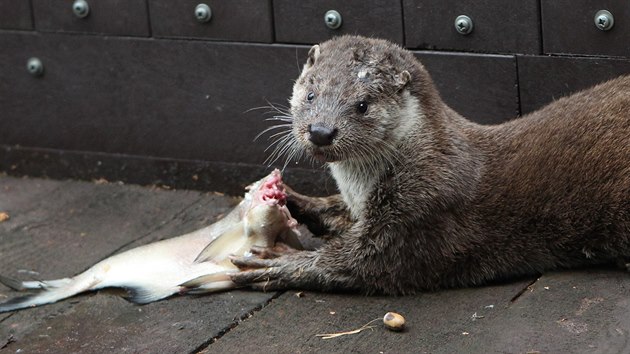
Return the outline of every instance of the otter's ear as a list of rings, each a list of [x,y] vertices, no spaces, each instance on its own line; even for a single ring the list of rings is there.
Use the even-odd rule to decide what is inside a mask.
[[[317,60],[320,54],[320,49],[319,45],[313,45],[310,49],[308,53],[308,58],[306,63],[304,69],[307,69],[313,66]]]
[[[406,86],[409,82],[411,78],[411,76],[409,72],[405,70],[395,76],[395,83],[398,91],[399,91],[406,87]]]

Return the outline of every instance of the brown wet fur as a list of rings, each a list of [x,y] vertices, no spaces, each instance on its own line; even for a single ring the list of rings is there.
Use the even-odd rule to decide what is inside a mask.
[[[294,139],[307,154],[317,150],[308,141],[308,124],[322,122],[339,130],[332,145],[320,151],[327,161],[374,174],[375,182],[357,215],[351,216],[343,197],[311,198],[289,190],[289,207],[298,220],[307,224],[315,233],[327,235],[329,239],[318,251],[303,251],[255,263],[259,270],[239,273],[234,279],[242,284],[264,279],[267,289],[302,288],[330,291],[349,290],[370,293],[405,294],[423,290],[479,285],[495,280],[535,274],[555,269],[613,262],[630,256],[630,76],[621,77],[559,100],[529,115],[495,126],[481,126],[467,120],[448,107],[441,99],[428,73],[410,52],[386,41],[352,36],[343,36],[321,44],[319,56],[311,55],[293,94],[315,91],[315,99],[310,103],[300,97],[292,107]],[[395,117],[414,120],[403,136],[393,135],[397,123],[383,117],[398,105],[403,104],[405,90],[418,101],[421,111],[411,117]],[[361,161],[367,144],[386,151],[393,144],[395,154],[375,155],[386,160],[381,168],[371,168]],[[355,103],[367,99],[371,110],[363,116],[356,112]],[[361,67],[372,71],[367,80],[358,80],[356,74]]]

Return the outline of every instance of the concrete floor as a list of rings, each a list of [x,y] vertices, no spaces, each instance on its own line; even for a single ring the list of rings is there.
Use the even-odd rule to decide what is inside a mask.
[[[56,304],[0,315],[0,353],[260,353],[586,353],[630,353],[630,276],[611,267],[544,274],[540,279],[520,279],[509,283],[401,297],[370,297],[295,291],[264,293],[242,290],[203,296],[180,296],[143,306],[131,304],[111,290],[81,295]],[[237,203],[236,199],[219,194],[194,191],[177,191],[112,183],[93,183],[0,176],[0,212],[6,212],[10,218],[0,223],[0,274],[24,279],[31,278],[52,279],[76,274],[116,252],[197,229],[212,223]],[[399,333],[386,330],[379,321],[373,322],[374,327],[357,333],[324,340],[316,334],[355,330],[389,311],[400,312],[407,320],[407,329]],[[0,302],[18,294],[0,285]]]

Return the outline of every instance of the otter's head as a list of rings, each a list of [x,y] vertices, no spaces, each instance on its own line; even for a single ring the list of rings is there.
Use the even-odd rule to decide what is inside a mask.
[[[412,95],[411,84],[417,74],[424,70],[411,53],[388,41],[352,36],[342,36],[312,47],[309,52],[307,61],[294,86],[291,101],[292,131],[294,147],[321,161],[331,162],[350,161],[360,161],[374,158],[395,150],[400,140],[405,138],[421,115],[420,102]]]

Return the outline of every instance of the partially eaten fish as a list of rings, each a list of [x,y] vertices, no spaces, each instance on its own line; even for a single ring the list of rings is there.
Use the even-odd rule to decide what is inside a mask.
[[[19,281],[0,276],[0,282],[15,290],[41,290],[34,294],[12,299],[0,305],[0,313],[56,302],[83,292],[109,287],[118,287],[127,289],[130,301],[137,303],[147,303],[166,298],[174,294],[203,293],[229,289],[236,287],[228,275],[239,271],[229,260],[229,255],[246,256],[252,247],[273,247],[278,239],[297,250],[302,248],[298,239],[297,223],[291,216],[286,206],[286,195],[279,170],[274,170],[271,174],[249,186],[244,198],[228,215],[208,227],[177,237],[160,241],[132,249],[105,259],[75,277],[43,281]]]

